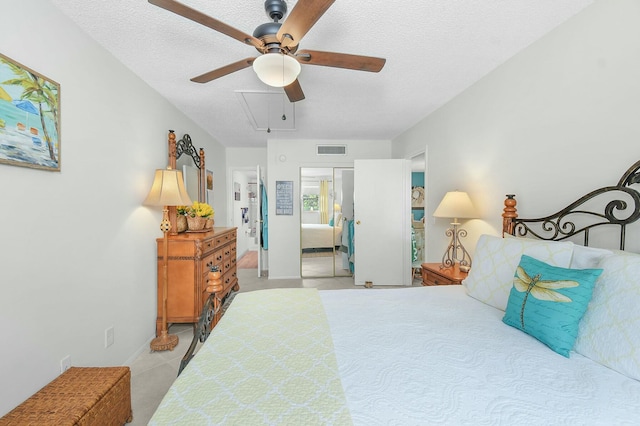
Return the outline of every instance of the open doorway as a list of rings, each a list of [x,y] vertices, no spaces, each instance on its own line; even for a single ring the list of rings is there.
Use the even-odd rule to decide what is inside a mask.
[[[259,207],[258,203],[259,189],[259,182],[256,170],[255,168],[239,168],[231,170],[231,181],[230,202],[232,225],[237,228],[237,255],[241,262],[240,268],[258,269],[257,251],[259,250],[259,235],[256,227],[259,225]]]
[[[353,274],[353,269],[350,265],[349,252],[349,245],[346,232],[346,228],[353,211],[353,169],[347,168],[310,168],[302,167],[300,171],[300,223],[300,234],[301,250],[300,255],[301,277],[306,278],[349,276]]]
[[[412,236],[412,264],[413,278],[419,278],[421,271],[421,264],[426,261],[426,237],[425,233],[426,195],[426,153],[422,152],[411,157],[411,214]]]

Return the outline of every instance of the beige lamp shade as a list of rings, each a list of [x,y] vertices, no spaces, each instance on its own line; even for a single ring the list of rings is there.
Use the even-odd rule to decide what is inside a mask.
[[[269,86],[278,87],[284,87],[294,82],[297,78],[301,70],[301,66],[299,62],[290,56],[278,53],[266,53],[256,58],[253,63],[253,68],[259,79]]]
[[[154,206],[168,206],[191,205],[192,202],[185,188],[182,174],[180,171],[171,169],[156,169],[154,180],[150,192],[142,204]]]
[[[460,191],[450,191],[452,192],[447,192],[443,199],[433,214],[434,217],[445,218],[466,219],[477,218],[477,213],[467,193]]]

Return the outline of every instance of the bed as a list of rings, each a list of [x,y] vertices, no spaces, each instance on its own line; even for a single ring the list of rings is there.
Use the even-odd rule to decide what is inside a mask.
[[[302,224],[301,233],[301,249],[304,250],[335,248],[341,245],[342,237],[342,221],[338,219],[336,227],[329,224]]]
[[[640,301],[640,255],[623,251],[629,225],[640,217],[640,195],[635,188],[640,181],[640,161],[625,173],[617,185],[595,190],[563,210],[546,218],[528,220],[517,217],[515,197],[508,195],[503,212],[505,237],[481,236],[475,250],[473,266],[463,285],[363,290],[276,289],[237,294],[227,312],[169,390],[151,420],[152,425],[185,424],[239,424],[420,425],[439,424],[572,425],[638,424],[640,413],[640,319],[636,309]],[[588,241],[600,226],[572,219],[576,216],[592,216],[595,223],[614,228],[620,244],[615,250],[585,247],[570,240],[577,238]],[[582,205],[606,196],[603,212],[586,213]]]

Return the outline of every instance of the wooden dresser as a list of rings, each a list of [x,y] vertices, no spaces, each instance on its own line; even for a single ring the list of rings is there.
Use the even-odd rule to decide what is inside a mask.
[[[236,263],[236,228],[216,228],[207,232],[187,232],[168,236],[168,266],[167,323],[197,323],[204,305],[209,295],[205,290],[207,285],[206,280],[211,267],[216,265],[221,272],[224,289],[219,295],[220,299],[228,294],[231,289],[238,290]],[[160,316],[162,311],[162,275],[163,259],[162,250],[163,238],[157,238],[158,297],[157,308],[156,335],[160,334],[162,320]]]

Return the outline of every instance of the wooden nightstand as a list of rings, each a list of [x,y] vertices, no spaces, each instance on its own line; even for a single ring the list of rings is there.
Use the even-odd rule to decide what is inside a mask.
[[[441,263],[421,263],[422,272],[423,286],[442,285],[448,285],[461,284],[461,281],[467,277],[468,273],[460,271],[456,268],[440,268]]]

